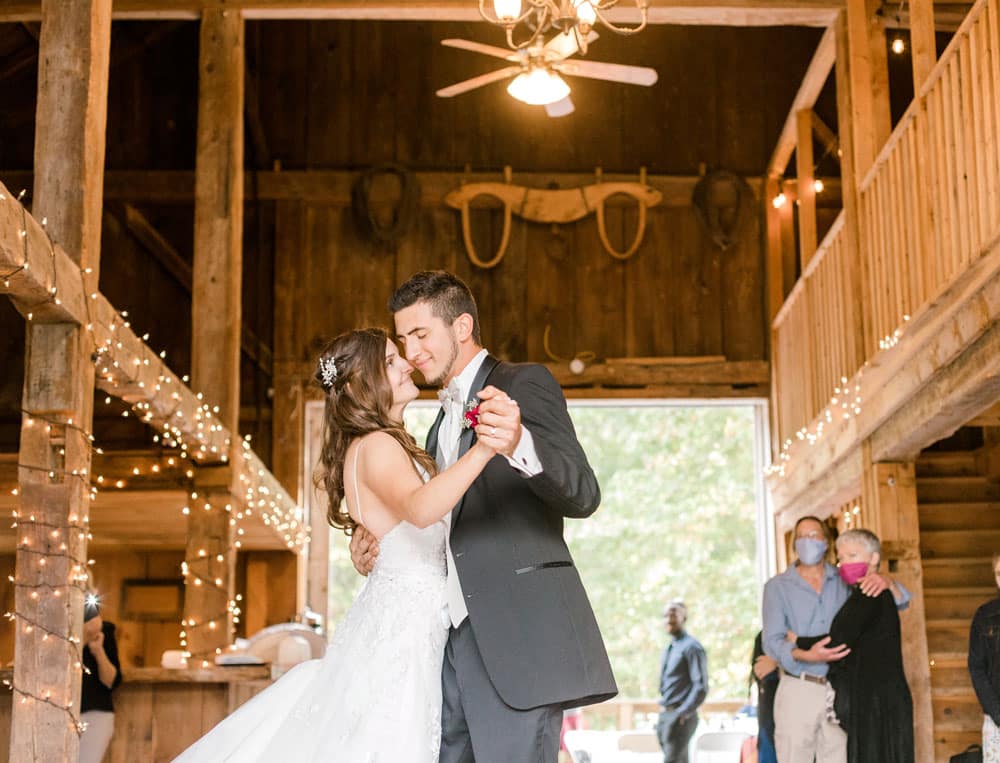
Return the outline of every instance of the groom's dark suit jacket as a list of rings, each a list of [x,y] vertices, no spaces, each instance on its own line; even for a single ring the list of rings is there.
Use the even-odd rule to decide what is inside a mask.
[[[470,388],[470,400],[485,385],[494,385],[520,404],[522,424],[530,430],[543,471],[530,479],[516,470],[501,456],[494,457],[452,512],[451,545],[472,629],[490,679],[503,701],[518,710],[548,705],[571,707],[603,701],[618,692],[597,623],[563,536],[563,517],[587,518],[598,508],[601,490],[578,441],[559,385],[543,365],[502,363],[491,356],[485,360]],[[427,450],[436,456],[441,413],[428,435]],[[474,430],[463,430],[459,453],[464,454],[473,442]]]

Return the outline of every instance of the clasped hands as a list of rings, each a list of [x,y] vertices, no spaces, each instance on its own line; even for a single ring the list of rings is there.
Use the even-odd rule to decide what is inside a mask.
[[[520,439],[522,430],[520,409],[516,401],[494,386],[490,385],[485,387],[477,393],[480,400],[478,407],[478,421],[475,429],[478,440],[501,455],[512,457]],[[379,547],[378,541],[365,527],[358,525],[353,532],[350,543],[351,562],[359,574],[366,576],[371,572],[378,557]]]

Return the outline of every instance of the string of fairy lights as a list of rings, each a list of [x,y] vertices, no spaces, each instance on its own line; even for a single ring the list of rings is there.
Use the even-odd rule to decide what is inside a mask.
[[[139,341],[131,331],[127,312],[111,309],[110,321],[96,320],[92,308],[100,294],[92,290],[84,302],[97,384],[106,394],[105,405],[122,398],[130,407],[122,411],[123,418],[132,415],[155,430],[152,442],[177,452],[166,457],[165,467],[181,469],[189,482],[196,475],[191,465],[229,463],[231,442],[217,416],[219,408],[204,403],[202,393],[195,394],[199,404],[191,411],[186,387],[189,377],[176,378],[160,361],[166,358],[165,350],[156,356],[147,344],[148,333]],[[198,550],[195,558],[186,558],[180,568],[186,584],[197,587],[210,586],[226,593],[226,610],[204,618],[182,618],[179,639],[186,656],[198,658],[205,667],[212,652],[193,655],[186,650],[191,632],[202,627],[214,632],[226,623],[229,642],[241,615],[242,595],[230,599],[227,578],[211,572],[211,562],[228,564],[242,545],[243,521],[257,513],[264,524],[280,535],[288,549],[300,553],[308,542],[310,528],[303,521],[302,511],[280,487],[251,449],[249,435],[240,444],[239,505],[234,512],[233,502],[213,505],[190,490],[191,501],[180,510],[187,517],[196,501],[202,511],[226,511],[232,531],[225,548]],[[17,588],[26,590],[29,602],[49,596],[66,601],[68,623],[74,591],[86,596],[90,568],[95,562],[73,554],[71,533],[82,544],[92,540],[88,510],[71,513],[66,524],[55,524],[26,511],[22,508],[12,513],[17,533],[18,570],[7,579]],[[55,483],[78,479],[90,502],[97,500],[99,488],[126,489],[127,479],[108,479],[85,468],[69,469],[17,462],[20,485],[29,484],[31,473]],[[81,639],[52,629],[18,609],[15,596],[15,609],[4,616],[27,634],[39,632],[43,643],[53,639],[66,644],[73,669],[84,670]],[[48,687],[36,692],[5,679],[3,683],[24,703],[39,702],[63,711],[76,734],[85,731],[73,699]],[[79,437],[87,464],[104,451],[94,445],[94,435],[73,422],[22,410],[24,427],[29,428],[43,423],[50,436],[54,427]],[[48,304],[61,305],[55,245],[46,233],[51,271],[45,299],[22,310],[29,324],[37,311]],[[0,276],[6,290],[15,276],[29,271],[28,214],[22,202],[26,192],[22,190],[15,199],[20,208],[24,261]],[[48,582],[42,575],[57,560],[65,561],[69,570],[65,582]],[[84,285],[93,274],[92,268],[79,268]],[[161,369],[153,381],[146,370],[155,364]],[[161,474],[165,466],[154,462],[149,474]],[[67,448],[62,444],[54,452],[64,460]],[[132,477],[143,476],[142,468],[133,466]],[[40,537],[45,547],[34,547]],[[8,198],[0,191],[0,203]]]

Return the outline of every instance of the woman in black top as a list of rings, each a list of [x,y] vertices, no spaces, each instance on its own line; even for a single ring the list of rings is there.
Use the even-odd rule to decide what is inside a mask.
[[[81,687],[81,719],[87,726],[80,740],[79,763],[101,763],[113,734],[114,722],[112,692],[122,681],[115,637],[115,625],[109,622],[104,622],[101,616],[97,596],[88,593],[84,609],[83,661],[84,669]]]
[[[1000,763],[1000,598],[996,598],[978,608],[971,625],[969,643],[968,668],[974,689],[984,713],[983,733],[983,763]],[[1000,552],[993,555],[993,569],[998,588],[1000,588]]]
[[[852,529],[841,534],[836,543],[841,578],[854,590],[833,619],[829,635],[829,646],[844,644],[851,650],[843,660],[831,663],[828,678],[835,693],[833,707],[838,721],[847,733],[847,755],[849,763],[914,763],[912,699],[903,669],[899,616],[893,594],[888,589],[875,598],[863,595],[856,584],[863,576],[877,571],[880,560],[880,541],[868,530]],[[811,644],[827,636],[797,639],[792,655],[795,659],[808,661]]]
[[[752,679],[756,682],[758,689],[758,706],[757,710],[758,730],[757,745],[758,763],[777,763],[774,745],[774,699],[779,679],[778,664],[774,659],[764,653],[762,643],[762,635],[759,631],[755,640],[752,658]]]

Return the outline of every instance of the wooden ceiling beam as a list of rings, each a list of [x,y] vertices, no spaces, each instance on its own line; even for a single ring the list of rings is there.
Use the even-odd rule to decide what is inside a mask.
[[[114,19],[154,19],[196,20],[207,9],[239,10],[246,19],[344,19],[442,21],[481,21],[474,0],[435,0],[419,3],[413,0],[266,0],[114,0]],[[653,4],[648,11],[649,22],[655,24],[762,26],[780,25],[829,26],[844,3],[840,0],[683,0]],[[40,17],[40,0],[11,0],[0,7],[0,22],[37,21]],[[614,22],[634,22],[639,18],[635,8],[613,8],[605,14]]]
[[[801,111],[813,108],[834,65],[836,57],[835,31],[831,23],[824,33],[811,60],[801,84],[788,113],[778,141],[766,170],[766,177],[778,177],[784,174],[797,142],[797,114]]]

